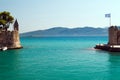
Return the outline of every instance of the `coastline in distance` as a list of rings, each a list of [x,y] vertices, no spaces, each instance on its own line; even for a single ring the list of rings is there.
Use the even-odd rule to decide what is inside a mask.
[[[108,29],[106,28],[100,28],[88,27],[84,27],[80,28],[82,27],[75,28],[71,28],[59,27],[55,27],[53,28],[42,30],[33,31],[20,34],[21,37],[65,37],[69,36],[67,37],[71,36],[69,37],[85,36],[107,36],[108,34]]]

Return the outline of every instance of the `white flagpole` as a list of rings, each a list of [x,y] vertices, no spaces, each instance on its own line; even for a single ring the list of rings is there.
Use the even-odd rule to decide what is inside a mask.
[[[110,14],[109,25],[110,27],[111,25],[111,12]]]
[[[107,14],[104,15],[106,16],[104,17],[109,18],[109,26],[111,26],[111,13]]]

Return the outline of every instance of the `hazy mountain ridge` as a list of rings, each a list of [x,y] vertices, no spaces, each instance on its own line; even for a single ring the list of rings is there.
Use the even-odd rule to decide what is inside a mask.
[[[34,37],[43,37],[48,36],[46,37],[55,36],[107,36],[108,34],[108,32],[107,28],[99,28],[87,27],[79,28],[81,27],[75,28],[69,28],[59,27],[56,27],[52,28],[43,30],[39,30],[30,32],[24,33],[21,34],[22,37],[31,37],[29,36]]]

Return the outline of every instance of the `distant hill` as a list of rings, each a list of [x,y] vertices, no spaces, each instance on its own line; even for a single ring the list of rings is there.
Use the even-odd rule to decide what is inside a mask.
[[[90,27],[76,28],[71,28],[73,29],[69,28],[59,27],[54,27],[56,28],[52,28],[43,30],[39,30],[30,32],[24,33],[21,34],[22,37],[50,37],[55,36],[53,37],[58,36],[107,36],[108,35],[108,31],[107,28],[96,28]]]

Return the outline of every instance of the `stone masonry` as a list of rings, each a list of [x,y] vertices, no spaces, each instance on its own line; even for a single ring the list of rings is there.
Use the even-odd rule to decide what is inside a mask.
[[[109,40],[108,45],[120,45],[120,29],[116,26],[111,26],[109,29]]]
[[[19,26],[17,20],[16,20],[13,27],[14,27],[14,30],[10,31],[11,30],[7,30],[7,31],[1,28],[0,29],[0,47],[8,47],[8,49],[17,49],[22,48],[21,43],[20,45],[19,32]]]

